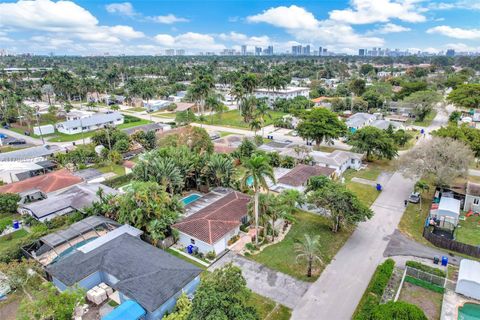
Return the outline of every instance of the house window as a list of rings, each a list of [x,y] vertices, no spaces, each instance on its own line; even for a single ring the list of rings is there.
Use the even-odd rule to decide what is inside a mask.
[[[75,127],[73,128],[71,129],[73,130],[77,130],[79,128]]]
[[[474,198],[473,200],[473,204],[476,205],[478,205],[480,201],[478,198]]]
[[[193,239],[190,240],[191,244],[195,244],[195,240]]]

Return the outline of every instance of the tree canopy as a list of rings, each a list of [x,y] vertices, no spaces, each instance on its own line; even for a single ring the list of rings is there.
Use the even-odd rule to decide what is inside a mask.
[[[309,140],[313,140],[318,146],[323,142],[331,143],[333,139],[338,139],[346,133],[347,129],[346,125],[338,119],[338,115],[324,108],[316,108],[309,111],[305,111],[300,114],[301,120],[297,127],[297,131],[300,137]]]
[[[480,108],[480,84],[462,84],[455,89],[451,91],[446,100],[454,104],[459,107],[466,108]]]
[[[366,153],[366,157],[369,162],[372,158],[372,156],[379,158],[393,159],[398,153],[398,149],[393,139],[388,134],[386,131],[372,126],[368,126],[358,130],[349,138],[348,143],[353,146],[354,152]]]
[[[370,316],[370,320],[388,320],[392,319],[401,320],[428,320],[424,313],[422,309],[415,305],[406,302],[400,301],[394,302],[390,301],[386,303],[379,305],[375,308]]]

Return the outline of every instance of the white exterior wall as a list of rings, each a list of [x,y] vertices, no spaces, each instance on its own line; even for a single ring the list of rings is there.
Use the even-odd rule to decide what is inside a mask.
[[[286,100],[292,99],[299,96],[303,96],[307,98],[309,98],[309,89],[305,89],[303,90],[297,90],[289,92],[275,91],[257,91],[254,93],[256,98],[266,98],[270,101],[272,102],[278,99],[288,99]]]
[[[464,203],[463,211],[467,211],[471,210],[475,212],[480,212],[480,197],[470,195],[466,195]]]
[[[237,227],[222,238],[218,241],[212,245],[209,244],[191,236],[182,232],[179,232],[179,238],[178,242],[186,247],[191,244],[191,239],[195,240],[194,246],[198,247],[199,252],[206,254],[211,251],[215,251],[217,255],[222,252],[226,250],[228,246],[228,242],[233,236],[238,235],[240,231],[239,227]]]
[[[473,298],[477,300],[480,300],[480,284],[478,283],[467,280],[462,280],[462,279],[457,282],[455,292],[471,298]]]
[[[55,132],[55,129],[53,125],[46,125],[38,127],[38,126],[33,127],[33,131],[35,135],[38,135],[43,134],[41,135],[51,134]]]
[[[81,126],[76,127],[72,128],[66,128],[62,126],[57,127],[57,130],[62,133],[67,134],[75,134],[85,132],[93,131],[98,129],[102,129],[106,125],[114,125],[114,126],[125,123],[123,118],[122,117],[120,121],[114,121],[107,123],[102,123],[102,124],[83,127],[83,131]]]

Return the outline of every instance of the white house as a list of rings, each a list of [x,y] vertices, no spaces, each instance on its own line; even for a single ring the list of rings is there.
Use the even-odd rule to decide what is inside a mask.
[[[146,112],[154,112],[166,109],[174,102],[167,100],[151,100],[147,102],[145,100],[143,103],[144,108],[148,111]]]
[[[78,110],[74,109],[76,110],[71,110],[70,112],[66,114],[66,120],[69,121],[77,120],[81,119],[86,118],[95,114],[95,112],[90,111]]]
[[[387,130],[391,125],[394,131],[396,130],[403,129],[404,129],[404,127],[402,123],[388,120],[375,120],[369,125],[375,127],[382,130]]]
[[[35,126],[33,127],[33,131],[35,135],[44,135],[51,134],[55,132],[55,128],[53,125],[49,124],[47,125],[39,126]]]
[[[88,117],[82,118],[75,120],[67,121],[59,123],[56,126],[58,131],[62,133],[69,134],[75,134],[83,132],[87,132],[92,131],[103,128],[105,125],[114,126],[124,123],[124,117],[121,113],[117,112],[112,112],[108,113],[97,113]]]
[[[465,197],[463,210],[465,211],[469,211],[471,210],[476,213],[480,212],[480,184],[473,183],[471,182],[467,182],[466,195]]]
[[[350,131],[353,132],[366,126],[370,125],[376,120],[376,116],[372,114],[364,113],[359,112],[361,113],[356,113],[351,116],[346,120],[346,124]]]
[[[480,264],[479,262],[467,259],[462,259],[460,263],[460,267],[458,275],[457,286],[456,284],[455,292],[474,299],[480,300]]]
[[[245,194],[231,190],[227,194],[177,223],[171,227],[179,232],[179,243],[186,247],[192,245],[202,253],[214,252],[218,255],[227,249],[229,245],[229,240],[239,234],[240,230],[240,224],[248,222],[248,207],[251,197]]]
[[[295,98],[301,96],[308,98],[310,89],[306,87],[288,87],[284,89],[276,89],[274,90],[262,88],[255,90],[254,94],[256,98],[268,98],[269,103],[273,103],[276,99],[287,99],[287,100]]]
[[[430,215],[431,218],[435,218],[443,222],[448,222],[456,226],[457,225],[460,212],[461,202],[458,200],[453,198],[442,196],[438,205],[438,209],[431,210]]]

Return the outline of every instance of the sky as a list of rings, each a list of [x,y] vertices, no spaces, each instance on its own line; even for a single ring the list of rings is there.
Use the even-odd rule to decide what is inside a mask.
[[[23,53],[70,55],[122,54],[129,55],[160,54],[166,49],[185,49],[187,53],[194,53],[211,51],[218,52],[226,48],[240,49],[241,45],[246,44],[251,52],[255,46],[265,47],[272,44],[276,53],[289,51],[294,44],[309,44],[316,49],[320,46],[325,47],[330,51],[354,54],[361,48],[377,47],[417,51],[437,52],[452,48],[458,51],[480,51],[480,0],[321,0],[299,1],[247,0],[150,0],[119,2],[84,0],[66,1],[38,0],[0,1],[0,48],[10,52]]]

